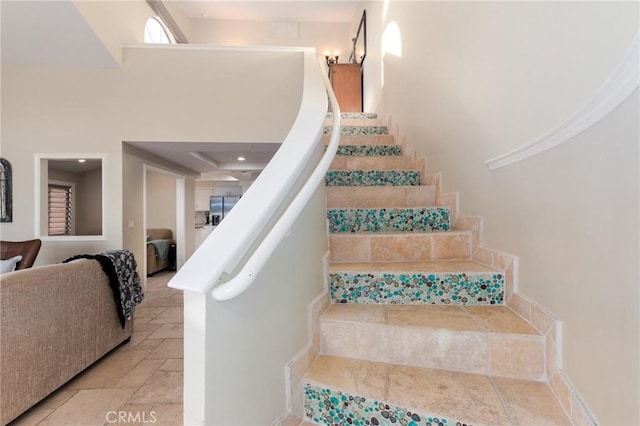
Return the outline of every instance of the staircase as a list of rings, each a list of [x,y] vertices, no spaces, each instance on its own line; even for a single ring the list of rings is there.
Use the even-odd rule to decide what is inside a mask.
[[[569,419],[548,386],[548,357],[544,334],[504,304],[511,294],[508,265],[496,256],[481,252],[479,218],[458,218],[456,194],[440,194],[440,175],[424,176],[424,164],[405,154],[403,148],[373,114],[344,114],[339,152],[325,179],[330,252],[329,285],[330,305],[319,318],[319,353],[302,378],[304,422],[326,425],[436,425],[571,424]]]

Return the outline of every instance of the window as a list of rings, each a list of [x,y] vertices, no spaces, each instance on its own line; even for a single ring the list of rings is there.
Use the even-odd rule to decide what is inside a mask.
[[[57,236],[72,235],[73,227],[73,184],[67,184],[63,183],[55,184],[50,183],[48,186],[48,236]]]
[[[158,18],[149,18],[145,26],[144,37],[144,43],[161,44],[171,44],[171,40],[164,26]]]

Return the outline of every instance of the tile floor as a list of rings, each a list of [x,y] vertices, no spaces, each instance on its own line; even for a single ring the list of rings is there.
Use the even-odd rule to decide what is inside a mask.
[[[174,272],[164,272],[148,278],[144,302],[135,310],[134,333],[130,342],[116,349],[15,420],[9,426],[75,426],[132,425],[177,426],[182,424],[183,372],[183,293],[165,286]]]

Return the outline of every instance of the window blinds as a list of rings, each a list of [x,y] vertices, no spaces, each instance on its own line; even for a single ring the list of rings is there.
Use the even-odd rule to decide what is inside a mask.
[[[48,236],[71,235],[72,207],[72,194],[70,186],[49,184],[48,189]]]

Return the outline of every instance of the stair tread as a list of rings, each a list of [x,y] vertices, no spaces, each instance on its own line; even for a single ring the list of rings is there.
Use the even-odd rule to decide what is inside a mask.
[[[415,272],[422,272],[426,273],[435,272],[448,272],[452,273],[457,272],[471,273],[494,272],[500,272],[499,270],[472,260],[441,260],[437,261],[417,261],[395,262],[371,262],[341,263],[333,262],[330,266],[330,272],[337,273],[341,272],[372,273],[397,272],[404,272],[408,273]]]
[[[504,425],[509,424],[534,425],[545,424],[572,424],[546,384],[515,379],[495,378],[488,376],[390,364],[324,355],[319,355],[305,376],[305,381],[311,386],[315,385],[325,389],[343,392],[354,398],[359,397],[358,403],[364,406],[381,403],[394,404],[385,413],[406,415],[406,410],[396,409],[402,407],[418,414],[446,419],[454,425],[458,421],[470,424]],[[315,411],[315,419],[320,420],[322,414],[316,403],[318,396],[307,404]],[[367,418],[375,416],[378,421],[386,422],[378,409],[374,408],[366,414]],[[336,413],[344,412],[347,404],[338,403],[334,409]]]
[[[373,304],[331,304],[321,317],[322,321],[362,323],[392,327],[435,328],[463,332],[486,333],[498,333],[508,335],[520,335],[541,338],[542,334],[508,307],[492,305],[488,306],[417,305]]]

